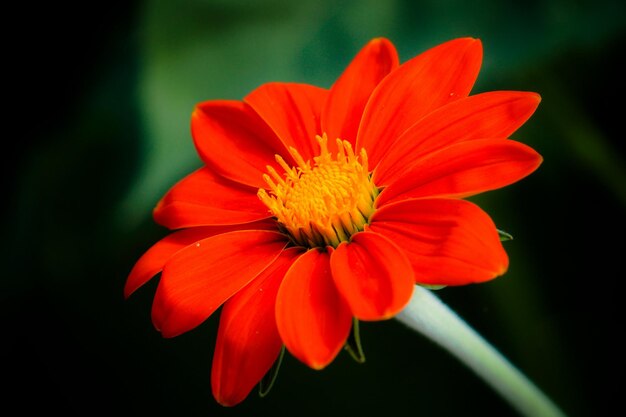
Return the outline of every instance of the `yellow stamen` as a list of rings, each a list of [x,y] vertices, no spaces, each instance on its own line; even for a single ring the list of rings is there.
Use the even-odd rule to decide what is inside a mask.
[[[258,196],[291,236],[295,244],[310,247],[338,246],[340,242],[349,240],[351,235],[362,230],[374,211],[374,201],[378,194],[378,190],[370,177],[366,152],[363,148],[357,157],[350,143],[340,139],[336,140],[338,152],[334,157],[329,151],[326,134],[316,137],[321,153],[310,161],[305,161],[295,148],[289,148],[289,153],[298,166],[290,167],[281,156],[276,155],[276,161],[285,172],[283,176],[279,175],[273,167],[267,166],[268,174],[264,175],[264,179],[268,185],[268,190],[259,189]]]

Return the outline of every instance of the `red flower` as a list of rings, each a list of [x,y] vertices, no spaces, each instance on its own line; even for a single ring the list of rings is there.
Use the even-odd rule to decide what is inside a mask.
[[[205,165],[173,186],[154,209],[155,221],[175,231],[155,244],[137,261],[125,285],[125,297],[161,271],[152,309],[152,320],[164,337],[172,337],[193,329],[222,307],[212,369],[212,389],[216,400],[225,406],[240,403],[275,363],[283,344],[292,355],[314,369],[325,368],[345,345],[355,318],[362,321],[393,318],[409,302],[415,284],[446,286],[483,282],[505,273],[509,262],[493,221],[478,206],[462,198],[509,185],[535,171],[542,159],[532,148],[507,138],[529,118],[541,101],[537,93],[500,91],[469,95],[482,61],[481,41],[470,38],[455,39],[431,49],[400,65],[393,43],[378,37],[365,46],[329,90],[305,84],[271,83],[262,85],[240,101],[209,101],[198,104],[191,118],[193,141]]]

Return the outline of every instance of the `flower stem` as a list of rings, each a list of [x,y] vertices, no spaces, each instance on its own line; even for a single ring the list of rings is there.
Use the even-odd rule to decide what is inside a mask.
[[[516,368],[501,354],[454,312],[429,290],[417,285],[409,305],[395,317],[412,329],[421,333],[449,351],[488,383],[496,391],[506,399],[521,415],[531,417],[565,417],[564,413],[524,375]]]

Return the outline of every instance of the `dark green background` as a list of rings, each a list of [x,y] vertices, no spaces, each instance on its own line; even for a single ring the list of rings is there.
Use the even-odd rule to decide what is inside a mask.
[[[6,36],[5,117],[3,180],[3,266],[1,289],[2,359],[0,405],[18,416],[37,411],[66,415],[241,416],[516,416],[500,397],[449,354],[395,321],[362,324],[362,338],[368,362],[359,366],[344,352],[325,371],[312,371],[288,355],[272,393],[262,400],[253,393],[243,404],[228,410],[214,403],[208,382],[218,314],[195,330],[173,339],[163,339],[152,326],[149,314],[155,279],[125,302],[121,293],[128,272],[140,255],[166,232],[151,220],[151,209],[161,195],[178,179],[200,165],[189,134],[190,113],[199,100],[240,97],[267,81],[298,81],[329,87],[355,53],[371,38],[384,35],[396,43],[402,62],[443,41],[465,35],[483,40],[485,61],[474,92],[493,90],[526,90],[539,92],[544,98],[536,114],[513,137],[537,149],[546,159],[538,171],[524,181],[475,199],[514,240],[505,244],[512,263],[506,276],[482,285],[443,289],[437,294],[508,357],[570,416],[603,416],[610,407],[622,408],[619,389],[624,373],[620,284],[623,280],[626,191],[624,104],[625,3],[617,0],[500,2],[495,0],[467,1],[262,1],[151,1],[92,6],[24,5],[6,12],[5,19],[17,24]]]

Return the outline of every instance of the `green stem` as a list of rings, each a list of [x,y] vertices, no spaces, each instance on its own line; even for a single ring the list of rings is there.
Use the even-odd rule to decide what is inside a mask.
[[[454,312],[429,290],[417,285],[409,305],[395,317],[412,329],[421,333],[452,353],[486,382],[524,416],[531,417],[565,417],[564,413],[547,397],[524,375],[501,354]]]

